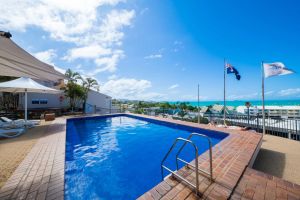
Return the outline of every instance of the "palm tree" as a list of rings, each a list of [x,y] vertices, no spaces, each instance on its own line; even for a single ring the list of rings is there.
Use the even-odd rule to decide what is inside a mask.
[[[77,81],[82,79],[81,75],[77,72],[74,72],[70,69],[69,69],[65,72],[65,76],[69,79],[69,81],[73,82],[77,82]]]
[[[96,80],[92,78],[85,78],[87,79],[82,79],[82,86],[84,90],[83,103],[83,109],[85,112],[85,106],[88,96],[88,92],[93,88],[97,90],[98,92],[99,85],[97,81],[98,80]]]
[[[86,89],[90,90],[91,88],[98,89],[97,87],[99,86],[98,82],[96,82],[98,81],[92,78],[85,78],[87,79],[83,80],[83,85]]]
[[[65,94],[69,99],[69,101],[72,112],[76,105],[76,103],[79,99],[83,98],[84,93],[83,93],[84,91],[82,87],[76,83],[78,80],[82,79],[79,73],[78,72],[74,72],[70,69],[69,69],[65,72],[65,76],[68,78],[68,82],[65,88],[64,89]]]

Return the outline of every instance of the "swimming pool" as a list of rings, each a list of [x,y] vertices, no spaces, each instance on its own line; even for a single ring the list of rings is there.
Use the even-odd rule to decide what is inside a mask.
[[[65,170],[65,199],[135,199],[156,185],[161,181],[161,176],[160,165],[164,156],[177,137],[187,138],[191,132],[198,132],[209,136],[214,146],[228,135],[217,131],[211,131],[163,122],[155,120],[125,115],[116,115],[111,117],[95,117],[75,119],[69,119],[67,123]],[[203,138],[196,138],[192,140],[198,145],[200,155],[208,149],[207,141]],[[189,161],[193,160],[193,149],[188,145],[182,152],[181,157]],[[172,154],[167,161],[167,165],[173,169],[177,168]]]

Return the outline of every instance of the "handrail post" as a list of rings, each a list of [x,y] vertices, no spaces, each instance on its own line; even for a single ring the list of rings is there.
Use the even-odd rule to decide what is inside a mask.
[[[209,142],[209,150],[210,164],[210,178],[212,182],[213,179],[213,173],[212,158],[212,144],[210,140],[208,140]]]
[[[182,138],[178,137],[180,138],[176,138],[175,142],[173,144],[163,159],[161,163],[161,170],[162,180],[164,179],[163,172],[164,167],[167,171],[171,172],[171,174],[178,177],[187,183],[195,188],[196,195],[198,195],[199,189],[199,181],[198,164],[198,160],[199,152],[197,146],[190,140]],[[164,165],[165,160],[166,160],[170,153],[174,148],[178,141],[182,141],[186,142],[183,144],[189,143],[194,147],[195,153],[195,164],[196,172],[195,170],[196,176],[196,185],[194,185],[187,180],[183,177],[182,177],[175,173],[171,170],[165,166]]]
[[[203,137],[207,139],[209,144],[209,151],[210,167],[210,177],[211,181],[213,180],[213,176],[212,161],[212,144],[210,138],[208,136],[198,133],[191,133],[187,139],[188,140],[189,140],[194,136],[198,136]],[[181,152],[185,146],[187,142],[185,142],[178,151],[176,155],[176,164],[177,170],[179,169],[178,164],[178,157]]]
[[[194,145],[193,145],[195,149],[195,162],[196,172],[195,170],[196,178],[196,195],[198,195],[199,187],[199,177],[198,166],[199,168],[198,163],[198,148]]]
[[[194,188],[197,196],[199,192],[199,171],[201,171],[210,176],[210,180],[213,181],[213,176],[212,155],[212,145],[211,141],[209,137],[205,135],[197,133],[191,133],[187,139],[186,139],[179,137],[175,140],[165,156],[164,157],[161,162],[161,172],[162,180],[164,180],[164,169],[168,171],[174,176],[180,179],[188,184]],[[177,170],[179,169],[178,162],[178,160],[185,163],[187,166],[191,166],[195,168],[196,185],[195,183],[195,185],[182,176],[181,176],[174,171],[164,165],[164,163],[169,155],[176,145],[178,141],[184,141],[184,143],[180,148],[176,155],[176,164]],[[207,139],[208,141],[209,146],[210,174],[206,171],[202,170],[199,169],[199,153],[198,148],[193,141],[189,139],[194,136],[194,135],[203,137]],[[195,166],[180,158],[178,158],[178,156],[183,149],[187,143],[189,143],[194,147],[195,153]]]

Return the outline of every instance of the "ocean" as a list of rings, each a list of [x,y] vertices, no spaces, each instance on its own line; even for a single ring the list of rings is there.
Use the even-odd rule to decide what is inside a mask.
[[[265,100],[265,105],[268,106],[275,106],[273,105],[280,106],[292,106],[299,105],[300,107],[300,100]],[[232,106],[236,107],[238,106],[245,105],[245,102],[247,101],[236,100],[234,101],[226,101],[226,105],[228,106]],[[207,106],[217,104],[223,105],[223,101],[200,101],[199,104],[201,106]],[[261,100],[251,100],[253,101],[248,101],[250,102],[252,106],[261,106],[262,104]],[[196,106],[198,105],[197,101],[186,101],[184,102],[189,102],[191,106]],[[177,102],[171,101],[173,102],[169,102],[169,103],[174,104]]]

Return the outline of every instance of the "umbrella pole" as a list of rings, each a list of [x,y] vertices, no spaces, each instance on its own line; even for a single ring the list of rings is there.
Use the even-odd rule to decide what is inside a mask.
[[[27,89],[25,89],[25,124],[27,124]]]

